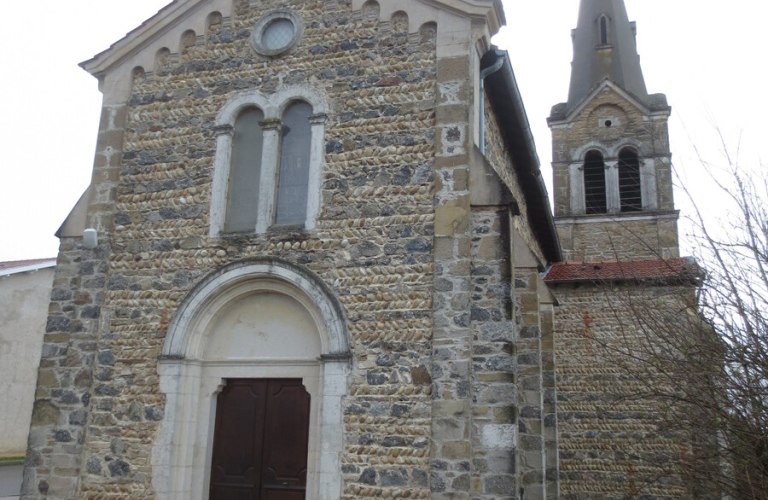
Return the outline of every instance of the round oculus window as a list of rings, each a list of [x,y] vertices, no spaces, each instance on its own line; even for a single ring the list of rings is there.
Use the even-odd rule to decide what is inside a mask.
[[[290,19],[276,19],[270,22],[265,28],[263,32],[261,41],[263,46],[270,51],[278,51],[286,48],[292,43],[296,33],[296,28],[294,24]]]
[[[292,49],[298,42],[302,33],[302,25],[299,17],[289,11],[276,11],[265,16],[257,22],[252,33],[251,39],[253,48],[259,53],[263,55],[272,57],[280,55]]]

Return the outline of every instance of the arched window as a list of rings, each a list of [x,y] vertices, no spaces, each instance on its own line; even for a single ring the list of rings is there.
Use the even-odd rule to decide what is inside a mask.
[[[226,232],[252,232],[256,229],[263,145],[263,135],[261,123],[264,119],[264,114],[259,108],[249,107],[240,113],[235,123],[232,144],[231,171],[230,170],[225,228]]]
[[[310,119],[313,113],[312,106],[302,101],[294,102],[285,110],[282,121],[282,139],[280,163],[278,176],[277,199],[275,218],[275,223],[281,225],[304,224],[306,219],[311,146],[312,137]]]
[[[609,41],[608,32],[608,19],[606,15],[602,15],[599,22],[600,28],[600,45],[608,45]]]
[[[583,171],[584,175],[585,202],[587,214],[605,214],[607,210],[606,183],[605,166],[602,154],[597,151],[591,151],[586,154]]]
[[[216,135],[216,151],[211,192],[210,235],[217,238],[230,233],[246,233],[263,234],[276,225],[302,226],[304,230],[314,230],[320,213],[325,131],[328,107],[323,94],[311,88],[287,86],[268,96],[254,90],[240,93],[226,103],[218,113],[213,131]]]
[[[623,148],[619,154],[619,190],[621,206],[621,212],[637,212],[642,210],[642,194],[640,172],[640,167],[637,153],[633,150],[629,148]]]

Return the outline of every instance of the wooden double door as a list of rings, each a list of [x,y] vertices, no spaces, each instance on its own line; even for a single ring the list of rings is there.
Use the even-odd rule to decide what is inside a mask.
[[[209,500],[304,500],[306,490],[309,428],[310,398],[300,379],[233,379],[227,381],[227,385],[218,397]]]

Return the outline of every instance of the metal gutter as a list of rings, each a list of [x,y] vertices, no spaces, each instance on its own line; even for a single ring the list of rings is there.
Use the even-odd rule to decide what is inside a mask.
[[[514,167],[518,175],[527,205],[531,226],[546,257],[550,262],[562,262],[562,253],[547,190],[540,169],[540,163],[536,150],[535,143],[523,102],[507,52],[494,47],[483,56],[481,63],[481,72],[501,64],[500,70],[489,73],[485,79],[484,87],[513,160]]]
[[[500,70],[503,65],[504,60],[500,57],[493,65],[480,71],[480,105],[479,118],[480,116],[479,125],[479,145],[484,152],[485,142],[485,80],[489,75],[495,73]]]

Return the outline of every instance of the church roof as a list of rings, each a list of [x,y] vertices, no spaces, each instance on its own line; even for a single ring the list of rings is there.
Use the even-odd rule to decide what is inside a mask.
[[[564,262],[553,265],[543,280],[548,283],[561,283],[611,281],[684,281],[694,280],[699,276],[700,268],[692,258],[670,258],[666,259],[654,259],[598,262]]]
[[[629,21],[627,11],[623,0],[581,0],[578,25],[573,32],[574,56],[569,95],[567,106],[569,112],[588,96],[594,88],[606,79],[611,81],[647,105],[649,99],[636,47],[636,28],[634,23]]]
[[[36,259],[0,262],[0,276],[7,276],[24,272],[34,271],[55,266],[57,261],[57,258],[47,258],[43,259]]]

